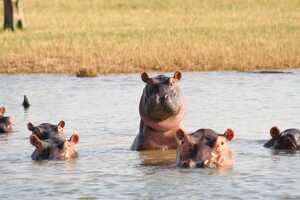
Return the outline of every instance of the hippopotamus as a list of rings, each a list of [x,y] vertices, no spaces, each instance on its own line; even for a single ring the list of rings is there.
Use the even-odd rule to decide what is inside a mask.
[[[35,126],[29,122],[27,126],[32,133],[30,137],[30,143],[37,148],[34,151],[31,156],[32,160],[67,160],[77,158],[78,154],[75,149],[75,144],[79,143],[79,136],[77,133],[73,133],[69,140],[66,139],[64,135],[64,130],[65,122],[61,121],[56,125],[45,123]]]
[[[228,142],[232,140],[234,136],[234,133],[232,129],[227,129],[224,134],[220,134],[211,129],[200,129],[194,132],[189,134],[185,133],[182,129],[179,129],[176,134],[176,136],[179,142],[179,145],[177,149],[176,164],[178,167],[189,168],[208,168],[231,167],[233,164],[233,157],[232,152],[229,147]]]
[[[264,144],[264,147],[281,150],[300,150],[300,130],[298,129],[293,128],[285,130],[282,132],[280,131],[278,127],[275,126],[270,129],[270,131],[271,139]]]
[[[10,117],[6,116],[4,116],[6,110],[5,107],[0,107],[0,133],[8,133],[12,131],[12,119]]]
[[[184,105],[179,84],[182,76],[181,72],[177,71],[170,77],[164,75],[160,75],[151,78],[145,71],[141,75],[142,81],[146,83],[146,85],[143,90],[139,105],[140,123],[139,132],[134,141],[131,147],[132,150],[150,150],[159,149],[163,150],[170,149],[176,149],[177,147],[176,133],[179,128],[184,128],[182,123],[184,115]]]
[[[25,109],[27,109],[31,106],[30,105],[29,101],[26,95],[24,95],[23,103],[22,104],[24,108]]]

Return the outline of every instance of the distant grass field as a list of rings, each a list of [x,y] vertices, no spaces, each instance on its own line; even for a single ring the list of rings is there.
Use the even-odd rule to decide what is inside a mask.
[[[300,0],[168,0],[42,0],[24,0],[24,7],[26,26],[25,31],[7,32],[0,31],[0,73],[74,73],[85,67],[97,69],[98,73],[116,73],[139,72],[143,70],[158,70],[167,71],[180,70],[191,71],[214,70],[248,70],[277,68],[300,68]],[[3,22],[3,4],[1,0],[0,5],[0,26]]]

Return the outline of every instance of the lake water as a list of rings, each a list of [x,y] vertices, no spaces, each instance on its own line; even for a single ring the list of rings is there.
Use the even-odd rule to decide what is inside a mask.
[[[129,148],[137,133],[139,124],[138,103],[144,85],[139,74],[101,76],[91,79],[60,75],[0,75],[0,104],[6,107],[8,115],[14,118],[14,130],[12,134],[0,136],[0,199],[7,199],[164,199],[300,199],[300,153],[290,154],[273,152],[261,146],[269,137],[269,130],[274,124],[283,129],[294,127],[300,128],[300,70],[291,74],[261,74],[230,72],[184,73],[181,85],[186,104],[185,128],[191,132],[199,128],[211,128],[221,133],[231,127],[236,134],[231,146],[235,156],[235,167],[228,171],[219,171],[215,169],[180,169],[170,166],[175,161],[175,152],[146,152],[142,153],[130,151]],[[32,162],[30,156],[34,149],[29,142],[30,133],[25,126],[30,121],[36,125],[44,122],[57,123],[63,119],[66,123],[65,135],[69,137],[74,129],[80,134],[80,141],[77,147],[79,158],[73,161],[52,161]],[[21,104],[25,93],[33,106],[25,112]]]

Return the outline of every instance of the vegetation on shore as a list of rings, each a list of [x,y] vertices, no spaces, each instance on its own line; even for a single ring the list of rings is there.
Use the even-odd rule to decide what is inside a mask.
[[[33,0],[26,0],[24,4],[24,13],[27,24],[25,31],[6,32],[0,31],[0,73],[76,73],[84,67],[96,69],[97,73],[123,73],[155,70],[168,71],[180,70],[189,71],[216,70],[237,70],[244,71],[261,69],[300,68],[300,0],[287,0],[283,1],[273,0],[229,0],[225,1],[213,0],[162,0],[90,0],[86,1],[78,0],[53,0],[49,1]],[[3,6],[1,2],[0,7],[0,21],[3,22]]]

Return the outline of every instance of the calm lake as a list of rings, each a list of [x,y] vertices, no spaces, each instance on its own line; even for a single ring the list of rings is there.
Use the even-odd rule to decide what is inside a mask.
[[[5,106],[8,115],[14,118],[14,133],[0,136],[0,199],[7,199],[156,199],[300,199],[300,154],[277,153],[263,147],[263,143],[270,138],[269,129],[275,125],[282,129],[293,128],[300,128],[300,71],[293,71],[293,74],[264,74],[229,72],[183,73],[181,85],[186,104],[185,126],[188,131],[194,131],[199,128],[211,128],[222,133],[228,128],[232,128],[236,134],[231,146],[235,156],[235,167],[228,171],[219,171],[215,169],[179,169],[169,165],[175,162],[175,151],[142,153],[130,151],[129,148],[137,133],[139,124],[138,103],[144,85],[139,74],[99,76],[91,79],[60,75],[0,75],[0,105]],[[79,158],[73,161],[55,161],[33,162],[30,157],[34,149],[29,142],[29,132],[26,125],[30,121],[36,125],[45,122],[56,124],[63,119],[66,123],[65,134],[68,138],[75,129],[80,134],[80,141],[77,147]],[[25,112],[22,106],[23,94],[27,95],[32,106]]]

